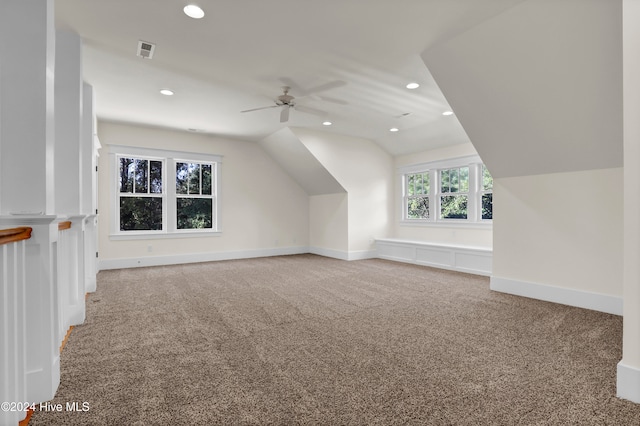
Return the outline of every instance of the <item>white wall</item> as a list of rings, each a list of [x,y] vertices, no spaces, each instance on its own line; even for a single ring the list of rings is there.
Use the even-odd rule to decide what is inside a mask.
[[[114,259],[155,257],[210,253],[245,253],[267,252],[286,248],[307,247],[309,231],[309,203],[307,194],[255,143],[214,137],[205,135],[161,129],[105,122],[99,122],[98,135],[106,153],[110,144],[206,153],[224,156],[221,171],[221,208],[219,215],[222,226],[222,235],[218,237],[112,241],[109,237],[109,210],[110,196],[109,181],[115,177],[109,176],[108,155],[101,155],[99,166],[99,236],[99,251],[101,263]]]
[[[624,317],[623,328],[623,358],[618,365],[617,384],[617,395],[640,404],[640,234],[640,169],[638,160],[640,160],[640,122],[637,118],[640,114],[640,3],[636,0],[623,0],[623,62],[624,150],[624,262],[623,283],[624,302],[623,313]]]
[[[535,284],[573,289],[579,291],[622,297],[623,221],[622,215],[623,207],[623,168],[607,169],[499,179],[494,179],[494,213],[493,276],[515,282]]]
[[[373,239],[390,236],[393,218],[393,159],[376,144],[369,140],[293,127],[293,131],[301,141],[348,193],[348,249],[351,253],[373,251],[374,247]]]
[[[491,227],[481,226],[465,225],[448,226],[440,224],[436,225],[417,225],[400,223],[402,216],[401,200],[402,196],[401,174],[396,172],[395,177],[395,184],[394,209],[395,217],[393,231],[393,238],[395,238],[441,244],[447,244],[491,248],[493,239]],[[406,166],[478,154],[471,143],[467,143],[444,148],[435,149],[409,155],[395,157],[395,165],[396,169]]]
[[[333,257],[344,258],[348,257],[348,196],[345,192],[336,194],[319,195],[309,197],[309,244],[313,251],[319,254],[329,255]]]

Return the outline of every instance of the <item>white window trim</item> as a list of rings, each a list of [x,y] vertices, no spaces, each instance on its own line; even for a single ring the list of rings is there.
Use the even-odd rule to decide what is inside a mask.
[[[399,202],[399,221],[402,226],[435,227],[479,228],[492,228],[492,219],[482,219],[481,193],[485,192],[481,188],[482,161],[478,155],[472,155],[424,163],[414,164],[401,167],[397,169]],[[468,214],[467,219],[440,219],[440,186],[439,169],[469,167],[469,183]],[[428,172],[430,176],[430,183],[431,191],[429,195],[429,207],[430,215],[429,219],[407,219],[406,214],[406,175]]]
[[[119,240],[151,239],[174,238],[205,237],[219,236],[222,232],[219,210],[222,204],[221,200],[220,181],[222,161],[223,156],[217,155],[189,152],[116,145],[109,145],[110,200],[110,240]],[[119,225],[119,208],[117,204],[119,187],[119,166],[117,156],[130,156],[136,158],[141,158],[157,160],[162,160],[163,164],[162,176],[163,182],[163,219],[164,229],[160,231],[121,231]],[[169,208],[170,201],[176,200],[175,180],[170,177],[169,170],[175,170],[175,162],[188,161],[214,164],[215,171],[214,176],[215,182],[212,188],[213,196],[213,218],[214,228],[210,230],[196,229],[177,229],[175,208]]]

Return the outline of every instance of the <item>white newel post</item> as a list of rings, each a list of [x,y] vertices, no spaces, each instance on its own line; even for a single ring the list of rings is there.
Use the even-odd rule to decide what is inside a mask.
[[[53,0],[1,0],[0,5],[0,229],[28,226],[33,229],[30,240],[25,240],[25,302],[24,313],[26,332],[24,366],[20,362],[21,356],[15,354],[23,349],[12,345],[0,347],[3,359],[11,360],[12,364],[8,369],[23,370],[25,378],[24,394],[26,401],[37,402],[47,401],[55,395],[60,380],[59,348],[55,341],[58,316],[56,278],[56,248],[58,232],[56,225],[54,155],[55,145],[54,114],[55,40]],[[16,320],[2,317],[3,327]],[[0,377],[0,383],[8,382],[7,377]]]

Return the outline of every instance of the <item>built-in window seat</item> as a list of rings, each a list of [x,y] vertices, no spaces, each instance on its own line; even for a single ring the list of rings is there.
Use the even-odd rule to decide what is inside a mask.
[[[492,248],[459,245],[443,244],[419,241],[389,238],[376,239],[377,257],[384,259],[404,262],[440,268],[486,276],[490,276],[492,271]]]

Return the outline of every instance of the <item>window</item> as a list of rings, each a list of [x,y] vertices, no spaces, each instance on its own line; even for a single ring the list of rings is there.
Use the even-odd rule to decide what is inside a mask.
[[[213,164],[183,162],[176,162],[176,197],[177,229],[211,229],[213,225],[212,165]]]
[[[445,169],[439,171],[440,183],[440,191],[439,195],[440,201],[440,219],[468,219],[469,181],[469,167],[461,167]]]
[[[482,167],[482,177],[481,200],[482,216],[481,216],[483,220],[492,220],[492,200],[493,178],[484,164]]]
[[[119,172],[120,179],[118,192],[120,216],[119,227],[121,231],[144,230],[163,230],[163,222],[162,160],[156,160],[136,158],[119,157]]]
[[[492,218],[492,178],[487,168],[481,162],[477,156],[403,167],[400,171],[402,175],[402,222],[409,223],[490,223]]]
[[[113,186],[114,192],[112,207],[111,236],[119,238],[160,236],[210,234],[221,231],[217,218],[219,170],[221,160],[220,156],[116,146],[111,146],[112,170],[116,178]]]
[[[406,189],[407,187],[405,202],[407,208],[406,212],[407,218],[414,219],[429,219],[429,203],[430,181],[430,177],[428,173],[418,173],[416,174],[410,174],[406,175]]]

